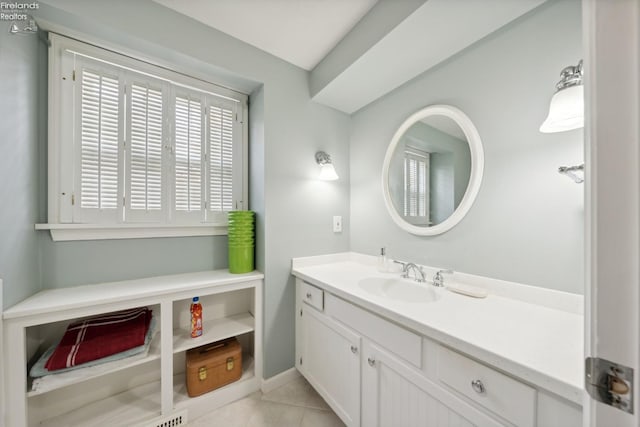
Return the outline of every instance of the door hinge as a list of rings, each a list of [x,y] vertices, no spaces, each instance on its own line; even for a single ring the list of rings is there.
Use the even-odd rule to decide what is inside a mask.
[[[123,206],[126,206],[126,197],[123,197],[122,200]]]
[[[71,205],[74,206],[75,204],[75,194],[72,194],[71,197]]]
[[[300,314],[301,318],[303,314],[303,310],[301,309],[300,309]]]
[[[303,360],[302,357],[300,357],[299,362],[300,366],[301,365],[303,364]]]
[[[633,369],[604,359],[588,357],[585,361],[585,384],[587,391],[592,398],[598,401],[632,414],[634,413],[633,400]]]
[[[75,81],[76,79],[76,72],[75,68],[72,72],[72,80]]]

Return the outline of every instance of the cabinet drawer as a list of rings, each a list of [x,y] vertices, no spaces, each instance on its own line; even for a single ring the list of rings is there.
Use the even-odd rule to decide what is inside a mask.
[[[319,311],[323,311],[324,307],[324,293],[322,289],[318,288],[307,283],[303,281],[301,288],[301,297],[304,302],[319,310]]]
[[[399,356],[419,368],[421,367],[422,351],[422,341],[420,336],[382,318],[332,295],[327,293],[326,298],[326,314],[332,317],[376,342],[386,349]]]
[[[520,427],[533,427],[535,422],[535,406],[536,390],[520,382],[444,347],[438,347],[438,362],[437,375],[439,380],[453,389],[516,425]]]

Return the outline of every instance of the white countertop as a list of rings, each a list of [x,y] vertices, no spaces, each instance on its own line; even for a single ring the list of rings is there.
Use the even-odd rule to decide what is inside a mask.
[[[183,289],[193,290],[208,288],[215,284],[219,287],[236,284],[253,280],[260,280],[265,276],[258,271],[242,274],[232,274],[226,269],[145,278],[63,288],[43,290],[4,311],[3,318],[7,319],[20,318],[45,313],[54,313],[90,305],[103,304],[126,301],[177,292]]]
[[[507,297],[503,288],[500,296],[490,291],[489,297],[479,299],[457,294],[441,288],[434,288],[442,297],[436,301],[424,303],[409,303],[392,300],[366,292],[357,285],[360,280],[369,277],[391,277],[400,275],[389,273],[380,273],[365,256],[354,254],[340,254],[331,256],[294,259],[292,271],[294,275],[335,295],[467,354],[534,385],[563,397],[577,404],[581,404],[583,391],[583,316],[574,309],[563,310],[558,308],[524,301],[527,292],[516,288],[523,285],[513,285],[514,293],[518,299]],[[548,292],[549,299],[572,299],[571,294],[535,289],[533,300],[539,300],[542,292]],[[582,296],[574,295],[578,302]]]

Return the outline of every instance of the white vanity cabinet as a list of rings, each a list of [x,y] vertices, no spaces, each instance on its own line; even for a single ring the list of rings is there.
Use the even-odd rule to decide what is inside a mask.
[[[296,367],[302,372],[309,382],[329,404],[340,418],[349,426],[360,426],[360,355],[361,337],[353,331],[322,313],[323,308],[321,304],[315,304],[323,295],[322,291],[302,282],[297,284],[301,290],[297,293],[303,298],[298,298],[297,309],[296,334],[298,339],[297,344]]]
[[[480,411],[448,391],[443,389],[425,376],[422,372],[374,344],[366,341],[363,347],[363,357],[366,361],[362,369],[362,426],[373,427],[404,426],[408,427],[417,426],[466,427],[503,427],[507,425],[502,423]]]
[[[150,278],[42,291],[4,311],[3,316],[6,413],[3,425],[12,427],[43,426],[127,426],[146,427],[186,425],[188,418],[195,418],[219,406],[238,399],[258,390],[262,376],[262,274],[257,272],[239,275],[230,274],[226,269]],[[148,355],[124,359],[116,364],[111,363],[74,371],[71,377],[58,378],[46,388],[36,389],[28,375],[29,363],[61,337],[70,322],[95,315],[141,306],[149,307],[154,313],[156,329]],[[185,385],[185,356],[188,349],[235,336],[243,347],[243,372],[240,380],[221,388],[194,398],[188,397]],[[202,337],[190,338],[190,303],[193,296],[199,296],[203,307],[204,331]]]
[[[297,367],[348,426],[385,427],[437,426],[442,427],[581,427],[581,412],[578,406],[510,376],[494,368],[386,319],[381,315],[363,309],[328,292],[297,279],[297,298],[296,335]]]

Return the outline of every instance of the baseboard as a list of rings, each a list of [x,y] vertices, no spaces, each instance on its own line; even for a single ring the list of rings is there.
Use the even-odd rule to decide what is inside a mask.
[[[285,371],[270,378],[262,380],[261,389],[263,393],[267,393],[296,379],[301,375],[297,369],[294,367]]]

